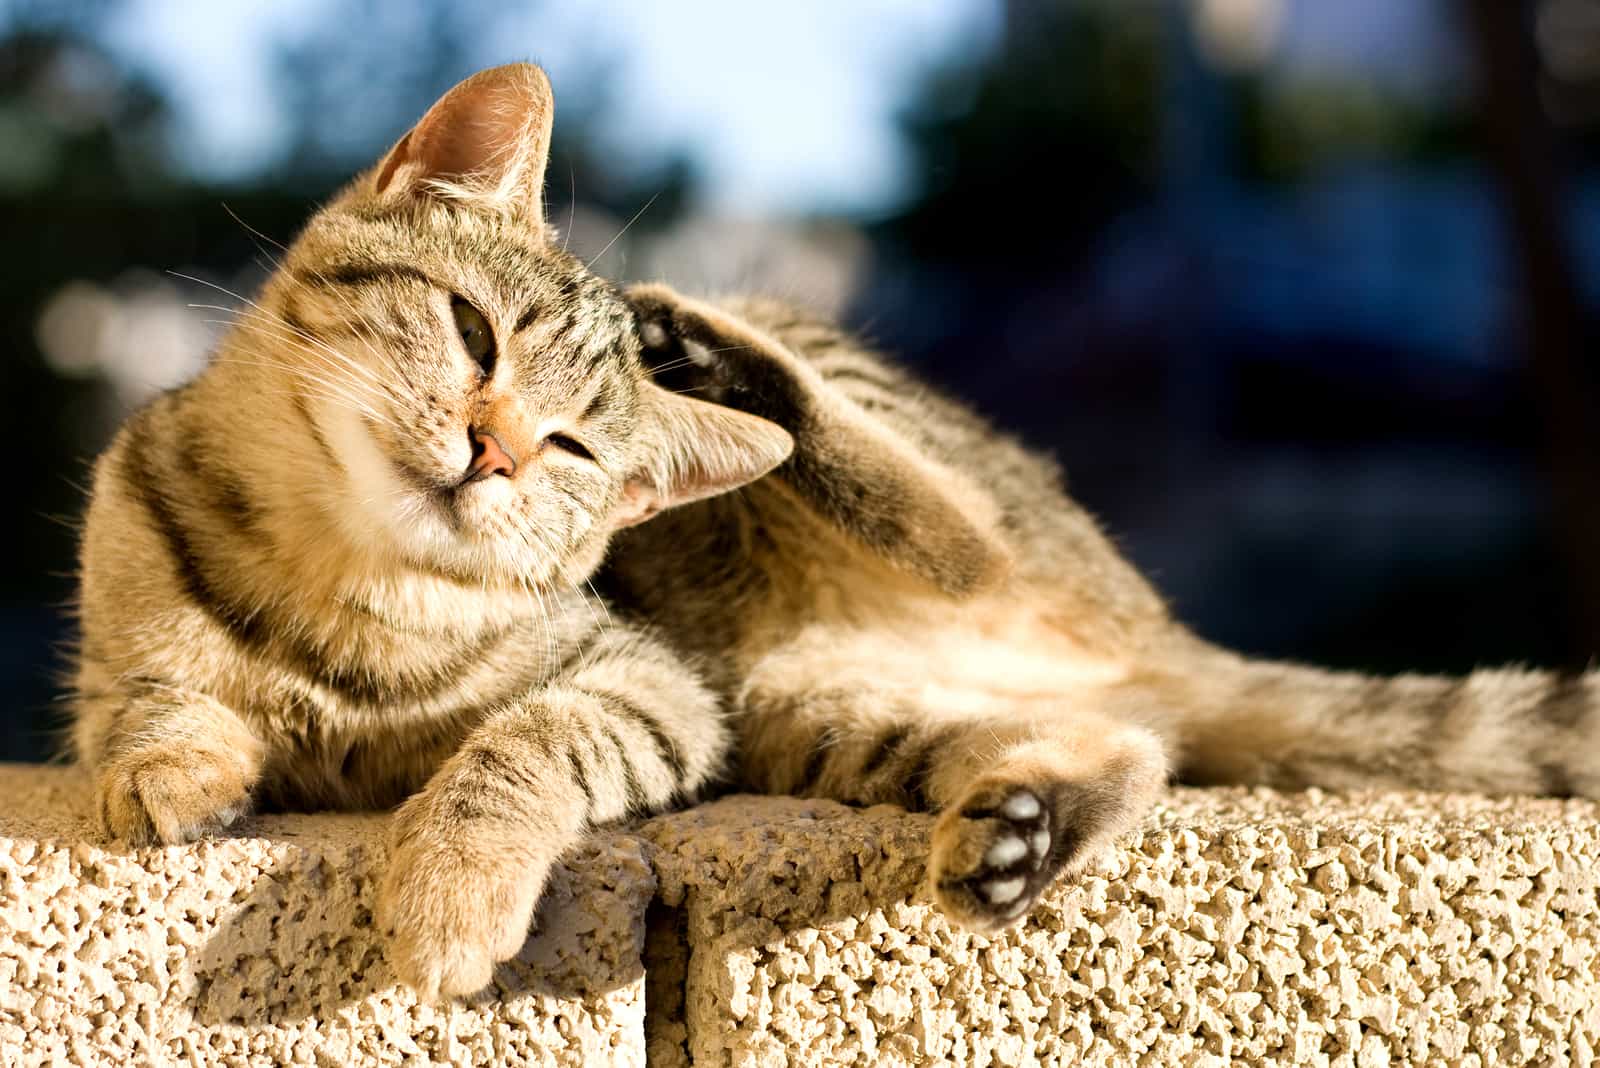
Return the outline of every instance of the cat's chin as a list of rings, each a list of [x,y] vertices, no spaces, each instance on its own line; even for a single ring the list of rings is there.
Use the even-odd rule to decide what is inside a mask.
[[[447,577],[458,584],[491,586],[544,587],[551,582],[560,568],[548,559],[537,559],[521,540],[498,537],[486,530],[475,530],[460,526],[445,530],[438,526],[424,523],[398,533],[399,558],[408,569]]]
[[[395,462],[393,479],[380,492],[354,495],[357,504],[349,518],[357,537],[385,556],[393,554],[410,569],[438,572],[463,581],[522,584],[543,579],[552,568],[550,561],[535,558],[528,537],[515,529],[516,492],[511,486],[493,483],[463,484],[431,479]]]

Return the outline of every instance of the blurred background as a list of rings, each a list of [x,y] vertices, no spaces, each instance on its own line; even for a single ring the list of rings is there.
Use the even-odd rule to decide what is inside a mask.
[[[552,73],[559,108],[549,187],[552,219],[596,270],[616,278],[666,277],[685,289],[765,288],[827,308],[1067,466],[1071,487],[1202,634],[1250,652],[1379,670],[1456,670],[1505,661],[1581,666],[1600,650],[1600,429],[1592,312],[1600,300],[1600,2],[1584,0],[815,0],[802,4],[405,0],[0,0],[0,433],[12,487],[0,588],[0,759],[41,759],[50,749],[87,465],[131,407],[201,367],[225,305],[258,285],[271,241],[287,241],[319,200],[386,149],[440,92],[477,67],[531,57]]]

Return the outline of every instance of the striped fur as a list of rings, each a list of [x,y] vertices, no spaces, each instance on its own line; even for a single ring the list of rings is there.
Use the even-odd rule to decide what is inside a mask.
[[[82,644],[76,674],[74,750],[95,771],[97,808],[108,834],[136,841],[176,842],[226,826],[251,807],[397,807],[378,913],[398,975],[427,995],[473,992],[520,946],[551,862],[592,826],[681,803],[717,779],[731,753],[747,786],[939,812],[929,876],[935,895],[958,920],[989,928],[1021,916],[1047,883],[1142,815],[1173,769],[1192,780],[1600,793],[1593,678],[1496,671],[1466,679],[1373,679],[1246,661],[1192,638],[1061,488],[1056,469],[823,322],[769,301],[693,302],[657,285],[622,293],[560,250],[543,220],[542,185],[552,100],[539,70],[521,64],[482,73],[450,91],[384,159],[314,216],[196,380],[135,414],[97,465],[82,549]],[[494,337],[490,352],[471,349],[458,316],[465,303]],[[474,474],[485,431],[504,460]]]
[[[634,313],[619,293],[551,242],[539,201],[551,102],[538,69],[514,65],[473,77],[442,100],[385,160],[313,217],[256,300],[247,302],[201,376],[134,415],[97,465],[81,553],[81,650],[76,668],[73,749],[96,773],[98,813],[108,834],[138,842],[178,842],[229,824],[253,805],[350,808],[399,806],[379,912],[398,974],[426,995],[472,992],[521,944],[549,864],[592,825],[653,811],[692,796],[720,773],[729,741],[717,699],[682,657],[641,626],[614,623],[588,583],[614,531],[667,507],[757,478],[788,455],[790,438],[771,423],[657,388],[642,365]],[[492,348],[470,349],[459,318],[464,302],[488,325]],[[509,462],[473,474],[486,432]]]
[[[1243,659],[1192,637],[1061,487],[1059,471],[825,322],[773,301],[743,298],[709,304],[648,285],[632,290],[650,363],[667,385],[777,421],[795,436],[795,454],[771,477],[738,493],[683,509],[624,536],[606,577],[616,601],[713,666],[710,680],[735,710],[744,785],[868,804],[887,802],[940,812],[929,875],[933,893],[955,917],[982,928],[1019,918],[1051,879],[1140,817],[1171,773],[1195,782],[1600,795],[1600,683],[1595,676],[1495,670],[1457,679],[1405,676],[1388,680]]]

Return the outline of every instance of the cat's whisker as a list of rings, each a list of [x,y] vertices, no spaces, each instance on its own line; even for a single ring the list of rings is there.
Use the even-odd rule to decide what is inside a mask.
[[[253,328],[264,331],[267,324],[281,332],[277,335],[279,340],[290,341],[281,331],[287,331],[295,343],[303,347],[313,347],[326,357],[331,357],[343,368],[357,373],[368,379],[381,391],[385,384],[375,373],[350,358],[322,339],[312,336],[290,324],[283,316],[267,312],[257,304],[247,301],[254,310],[247,310],[207,304],[191,304],[190,307],[214,310],[235,316],[236,320],[233,324],[237,329]]]
[[[277,336],[282,340],[293,339],[295,343],[314,348],[317,352],[335,360],[343,367],[359,374],[381,389],[387,384],[371,370],[348,356],[329,343],[295,327],[280,315],[272,315],[264,312],[222,308],[208,305],[193,305],[227,312],[237,317],[236,326],[240,329],[253,328],[259,330],[270,328],[279,331]]]
[[[214,282],[174,270],[169,269],[165,272],[170,275],[214,290],[259,310],[265,311],[258,303],[219,284]]]
[[[605,618],[605,626],[608,630],[614,626],[608,606],[590,579],[585,579],[584,584],[593,596],[593,603],[598,603]]]
[[[274,246],[284,253],[288,253],[288,248],[280,242],[270,237],[244,221],[230,206],[223,202],[221,205],[224,211],[237,223],[251,235]],[[280,262],[274,259],[274,266],[281,266]]]
[[[293,349],[318,361],[327,371],[338,372],[342,371],[341,365],[329,362],[320,351],[306,347],[297,335],[287,335],[276,329],[259,323],[242,324],[240,329],[252,330],[263,336],[271,338],[289,346]],[[356,390],[374,402],[383,402],[388,399],[389,393],[377,385],[357,379],[342,377],[338,380],[343,385]]]
[[[235,355],[220,356],[215,359],[216,363],[264,368],[279,371],[301,381],[337,394],[355,405],[376,415],[381,414],[368,403],[361,394],[351,392],[343,381],[329,378],[305,366],[272,359],[266,354],[254,349],[240,348],[238,352],[258,358],[251,360],[243,359]]]
[[[325,285],[335,301],[349,314],[352,321],[361,321],[362,311],[351,297],[344,293],[336,286],[330,284],[327,278],[320,270],[312,269],[310,273]],[[393,371],[398,371],[398,366],[387,349],[373,347],[361,333],[353,335],[362,343],[369,353],[375,355]]]
[[[659,191],[652,196],[602,249],[585,266],[590,268],[614,246],[631,227],[656,201],[662,195]]]
[[[236,346],[236,350],[248,356],[256,357],[256,361],[245,361],[231,355],[218,355],[215,362],[247,364],[279,370],[311,383],[336,391],[376,415],[381,414],[366,398],[382,399],[375,394],[367,393],[346,379],[336,379],[319,372],[313,367],[273,358],[270,354],[254,348]]]
[[[576,210],[577,206],[575,180],[575,167],[569,158],[569,178],[570,188],[569,223],[563,236],[562,251],[567,253],[572,230],[575,225]]]
[[[353,379],[349,381],[351,385],[373,390],[376,396],[382,396],[382,382],[368,371],[330,347],[286,326],[280,326],[281,320],[252,313],[210,305],[190,305],[196,307],[212,309],[235,315],[235,319],[224,324],[242,331],[251,330],[284,343],[317,358],[331,370],[357,370],[370,379],[371,383]],[[329,354],[338,358],[337,363],[327,360]]]
[[[219,358],[219,362],[228,362],[277,370],[286,373],[300,382],[301,394],[327,400],[358,414],[365,416],[400,431],[406,429],[397,420],[374,407],[359,397],[351,394],[332,381],[315,375],[300,367],[268,361],[254,361],[242,360],[235,357]],[[280,395],[292,398],[297,395],[294,390],[285,390]]]
[[[690,356],[687,356],[648,368],[652,374],[658,374],[667,372],[688,365],[695,364],[699,362],[695,357]]]

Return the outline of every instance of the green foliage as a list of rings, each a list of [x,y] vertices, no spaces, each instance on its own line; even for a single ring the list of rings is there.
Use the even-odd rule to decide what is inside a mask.
[[[972,260],[1071,257],[1074,246],[1122,207],[1147,194],[1154,182],[1159,150],[1162,36],[1158,9],[1148,4],[1065,3],[1025,7],[1027,20],[1015,16],[994,55],[964,58],[930,75],[903,119],[921,182],[913,207],[894,227],[915,253],[932,258]]]
[[[1451,103],[1426,102],[1369,84],[1321,78],[1282,80],[1253,76],[1231,78],[1227,87],[1237,124],[1237,138],[1232,150],[1238,177],[1276,183],[1301,181],[1339,161],[1380,159],[1391,164],[1425,163],[1465,157],[1472,148],[1468,113]]]

